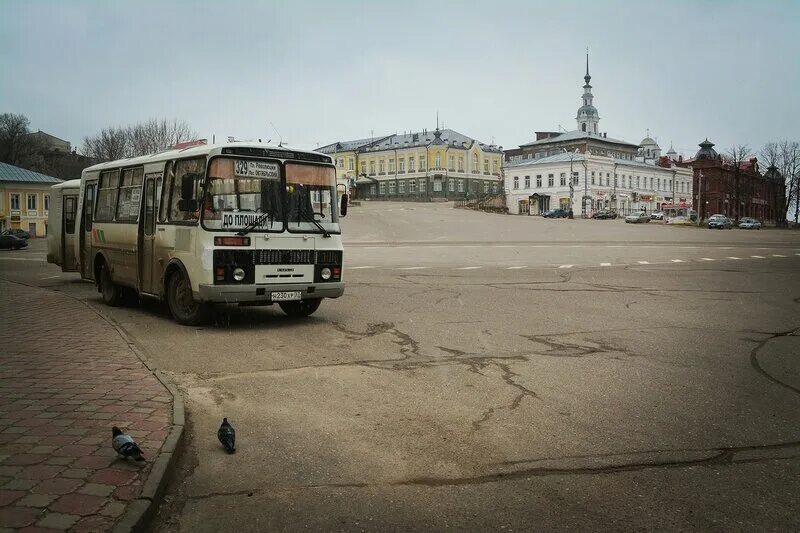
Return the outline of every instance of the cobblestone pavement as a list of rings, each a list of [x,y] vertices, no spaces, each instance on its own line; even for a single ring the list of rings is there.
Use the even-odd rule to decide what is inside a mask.
[[[0,281],[0,461],[0,530],[43,531],[59,530],[82,531],[109,530],[138,495],[152,463],[168,434],[171,422],[172,396],[136,356],[115,328],[82,303],[56,292]],[[147,459],[146,463],[132,464],[117,458],[111,447],[111,425],[117,425],[132,435],[140,445]]]

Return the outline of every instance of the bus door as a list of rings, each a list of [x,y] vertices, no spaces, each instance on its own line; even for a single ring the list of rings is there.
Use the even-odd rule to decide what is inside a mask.
[[[155,177],[145,176],[144,191],[143,216],[139,219],[142,221],[139,227],[139,256],[138,260],[139,266],[139,291],[151,294],[155,293],[153,280],[155,268],[155,236],[157,209],[157,197],[158,189]],[[161,181],[159,177],[159,186]]]
[[[95,194],[97,181],[87,182],[85,187],[80,235],[80,253],[81,275],[83,279],[94,279],[93,264],[93,247],[92,242],[93,218],[95,202]]]
[[[61,234],[62,266],[62,271],[77,271],[77,264],[75,252],[76,224],[78,194],[72,195],[64,195],[62,198],[62,215],[63,219],[61,224],[62,230]]]

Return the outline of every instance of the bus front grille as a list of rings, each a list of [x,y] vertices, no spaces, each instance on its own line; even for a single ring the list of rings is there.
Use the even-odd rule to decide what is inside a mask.
[[[284,265],[293,264],[297,265],[306,264],[314,264],[315,260],[315,250],[256,250],[254,253],[254,264],[261,265],[279,264]]]

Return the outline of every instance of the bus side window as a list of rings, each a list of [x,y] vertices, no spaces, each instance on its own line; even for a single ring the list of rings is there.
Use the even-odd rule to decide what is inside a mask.
[[[195,211],[181,211],[178,206],[181,196],[181,190],[183,177],[188,174],[194,176],[192,192],[192,198],[199,201],[202,191],[202,186],[204,181],[206,160],[204,156],[203,158],[198,158],[178,161],[175,166],[175,175],[172,181],[170,206],[169,215],[169,220],[174,222],[197,221],[199,217],[199,212]]]
[[[170,205],[170,193],[173,187],[174,179],[174,164],[170,160],[166,166],[164,176],[164,185],[160,192],[161,192],[161,199],[159,207],[159,212],[158,221],[164,223],[167,219],[168,206]]]
[[[88,232],[92,230],[93,219],[94,215],[94,193],[96,185],[93,183],[87,184],[84,201],[84,230]]]
[[[74,234],[75,230],[76,215],[77,207],[76,203],[77,197],[66,197],[64,200],[64,232],[67,234]]]

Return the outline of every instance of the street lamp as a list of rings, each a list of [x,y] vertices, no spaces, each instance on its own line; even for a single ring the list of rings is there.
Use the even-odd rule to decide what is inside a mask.
[[[616,170],[618,165],[615,161],[613,164],[613,185],[611,201],[613,206],[613,210],[615,213],[618,211],[616,198],[617,198],[616,192],[617,184],[617,174]]]
[[[584,153],[584,157],[582,162],[584,169],[584,194],[582,204],[582,217],[586,220],[588,213],[588,208],[587,204],[589,200],[588,193],[588,176],[587,178],[588,170],[588,165],[586,153]]]
[[[573,163],[574,157],[577,152],[577,147],[573,153],[573,151],[569,151],[565,148],[561,148],[563,152],[569,154],[570,158],[570,171],[569,178],[570,200],[570,218],[573,218],[574,194],[573,171]],[[585,208],[584,209],[584,216],[585,214]]]

